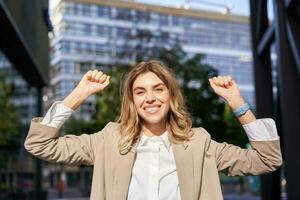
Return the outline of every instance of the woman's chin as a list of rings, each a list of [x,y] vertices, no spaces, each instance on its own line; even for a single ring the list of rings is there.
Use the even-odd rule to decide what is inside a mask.
[[[143,118],[143,122],[148,125],[160,125],[164,123],[166,121],[164,119],[160,117],[161,118],[157,118],[151,117],[153,118]]]

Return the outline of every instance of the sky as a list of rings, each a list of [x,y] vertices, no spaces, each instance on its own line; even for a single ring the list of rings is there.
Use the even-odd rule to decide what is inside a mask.
[[[219,12],[224,12],[226,6],[230,8],[230,13],[233,14],[237,14],[247,16],[249,16],[250,12],[249,0],[122,0],[124,1],[128,1],[139,2],[149,4],[154,4],[166,6],[179,7],[187,7],[199,9],[211,10]],[[268,0],[268,11],[269,19],[273,19],[272,5],[272,1]],[[53,0],[49,0],[50,4],[51,4]]]
[[[211,10],[219,12],[222,12],[226,6],[230,8],[230,13],[233,14],[237,14],[247,16],[249,16],[250,12],[250,8],[249,1],[251,0],[130,0],[128,1],[133,1],[151,4],[155,4],[167,6],[172,6],[176,7],[181,6],[181,7],[188,6],[191,8],[197,8],[202,9]],[[272,1],[268,0],[268,11],[269,19],[273,19],[273,8]]]
[[[249,8],[250,10],[249,4],[249,0],[134,0],[137,2],[162,5],[168,6],[172,6],[176,7],[179,6],[183,7],[186,6],[191,8],[195,8],[211,10],[218,11],[222,12],[225,8],[227,5],[230,9],[230,13],[234,14],[238,14],[242,15],[249,16]]]

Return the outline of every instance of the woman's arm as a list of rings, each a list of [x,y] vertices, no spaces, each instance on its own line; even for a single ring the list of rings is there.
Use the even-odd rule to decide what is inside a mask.
[[[250,138],[255,140],[250,140],[251,149],[243,149],[234,145],[225,143],[218,143],[212,140],[209,145],[209,149],[208,154],[215,157],[218,170],[225,172],[225,174],[233,176],[236,175],[256,175],[271,172],[275,170],[282,165],[282,158],[279,139],[276,128],[275,122],[272,120],[258,121],[250,109],[247,112],[238,118],[241,124],[249,130],[256,130],[252,133],[247,133]],[[218,95],[226,100],[232,110],[239,108],[245,102],[241,95],[238,87],[234,80],[229,76],[220,76],[209,79],[210,84],[213,89]],[[257,136],[264,139],[261,141],[256,141]],[[273,123],[273,125],[267,122]]]
[[[43,160],[50,162],[70,164],[79,165],[79,164],[92,165],[94,164],[95,154],[98,151],[103,148],[104,140],[104,136],[105,128],[101,131],[90,135],[86,134],[83,134],[79,136],[71,135],[59,136],[59,128],[49,126],[41,124],[42,118],[33,118],[31,122],[30,128],[24,144],[26,150],[33,155]]]
[[[103,131],[91,135],[83,134],[79,136],[71,135],[60,137],[59,136],[60,125],[56,126],[57,124],[61,124],[64,122],[51,123],[51,118],[49,122],[42,118],[34,118],[31,122],[30,128],[24,145],[28,152],[44,160],[52,162],[59,162],[71,164],[83,164],[92,165],[94,162],[94,153],[100,148],[103,143]],[[91,95],[101,91],[109,84],[109,77],[102,73],[96,70],[90,71],[85,74],[75,89],[61,102],[70,109],[75,110]],[[63,119],[63,117],[58,117],[59,121]],[[50,117],[56,118],[50,114]]]
[[[245,175],[258,175],[268,173],[273,171],[279,168],[282,164],[282,159],[279,139],[277,138],[276,140],[262,141],[250,141],[251,149],[243,149],[237,146],[223,142],[224,143],[219,143],[215,141],[210,139],[208,145],[208,149],[206,153],[208,157],[214,157],[218,171],[221,171],[230,176]],[[209,134],[204,128],[201,128],[204,133]]]
[[[279,168],[282,164],[282,160],[279,140],[274,140],[270,141],[250,141],[251,149],[243,149],[234,145],[225,143],[218,143],[214,141],[211,141],[211,150],[213,150],[215,154],[217,165],[218,171],[222,171],[227,175],[234,176],[239,175],[259,175],[272,172]]]

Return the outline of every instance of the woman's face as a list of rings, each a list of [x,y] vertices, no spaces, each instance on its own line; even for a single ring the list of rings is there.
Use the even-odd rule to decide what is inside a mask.
[[[161,125],[165,125],[165,121],[167,117],[168,112],[170,108],[170,94],[168,89],[161,79],[160,80],[155,73],[151,72],[147,72],[138,76],[134,82],[132,87],[133,93],[133,98],[134,104],[140,117],[145,121],[143,122],[152,125],[156,124]]]

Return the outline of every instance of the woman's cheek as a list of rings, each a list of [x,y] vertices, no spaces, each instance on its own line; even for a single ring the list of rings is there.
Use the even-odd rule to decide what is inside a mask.
[[[169,97],[168,94],[160,94],[156,96],[157,99],[164,102],[169,101]]]
[[[137,107],[141,107],[143,103],[143,100],[144,98],[140,96],[136,96],[134,99],[134,102]]]

